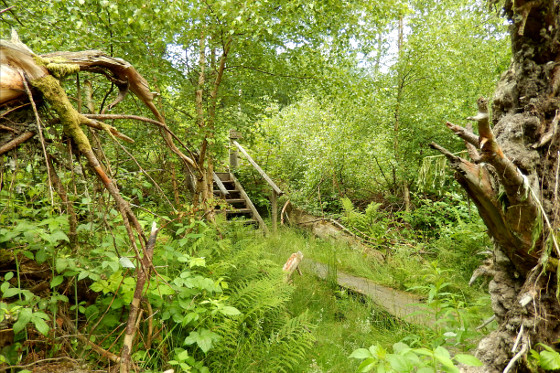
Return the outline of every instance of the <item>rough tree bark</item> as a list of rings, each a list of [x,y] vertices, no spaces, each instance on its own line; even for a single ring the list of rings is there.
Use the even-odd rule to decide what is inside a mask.
[[[447,122],[448,127],[467,144],[471,161],[455,156],[436,144],[431,145],[445,154],[456,171],[455,177],[477,206],[495,244],[494,254],[475,273],[490,276],[489,290],[498,328],[479,342],[476,356],[484,363],[484,367],[463,369],[467,372],[519,372],[538,371],[526,357],[530,348],[539,349],[538,342],[553,346],[560,340],[560,310],[558,280],[560,209],[559,183],[560,155],[560,0],[506,0],[502,5],[509,21],[513,59],[511,67],[498,82],[492,106],[493,117],[490,121],[486,99],[478,99],[478,114],[468,119],[478,123],[478,137],[468,129]]]

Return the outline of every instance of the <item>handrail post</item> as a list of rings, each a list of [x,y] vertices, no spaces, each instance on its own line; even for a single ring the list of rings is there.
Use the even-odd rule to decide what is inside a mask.
[[[273,188],[271,195],[272,221],[272,227],[273,233],[276,233],[277,229],[277,217],[278,213],[277,198],[278,196],[275,190]]]
[[[240,132],[233,129],[230,129],[229,134],[230,143],[229,154],[230,170],[234,170],[238,168],[238,154],[237,149],[234,143],[236,139],[240,139],[243,137],[242,136]]]

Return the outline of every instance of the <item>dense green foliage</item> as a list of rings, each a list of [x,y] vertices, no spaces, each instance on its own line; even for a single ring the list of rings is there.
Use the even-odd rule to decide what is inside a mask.
[[[285,372],[416,371],[454,370],[456,363],[477,364],[468,354],[487,327],[477,330],[490,311],[482,280],[468,288],[469,278],[491,244],[474,207],[453,186],[443,158],[431,154],[426,145],[434,140],[457,152],[462,144],[445,135],[444,119],[459,122],[473,113],[476,97],[491,96],[494,83],[509,61],[503,24],[478,1],[394,1],[224,0],[200,1],[14,0],[3,3],[15,7],[0,15],[0,38],[8,38],[12,26],[36,53],[98,49],[131,62],[146,78],[171,129],[195,154],[206,141],[216,171],[226,170],[228,129],[241,130],[244,145],[281,187],[292,204],[314,214],[336,219],[366,245],[353,246],[334,240],[319,240],[294,227],[265,238],[260,232],[221,221],[207,223],[186,185],[187,169],[170,153],[156,128],[128,120],[111,123],[136,142],[124,145],[101,132],[93,143],[106,171],[116,182],[146,232],[154,221],[161,227],[153,258],[154,270],[143,294],[133,359],[139,370],[157,372],[172,368],[177,372]],[[47,106],[39,105],[45,126],[46,149],[78,218],[76,241],[70,239],[69,209],[58,193],[51,189],[43,152],[32,142],[0,157],[0,330],[13,329],[14,343],[0,347],[0,362],[16,366],[42,359],[69,356],[102,368],[112,356],[118,356],[136,282],[134,266],[138,265],[121,217],[108,194],[56,124]],[[392,317],[369,300],[334,284],[338,270],[425,297],[426,313],[437,317],[432,328],[416,327]],[[93,112],[102,112],[118,93],[116,87],[103,76],[81,73],[76,80],[68,79],[63,84],[81,112],[87,111],[85,91],[91,83]],[[319,280],[306,271],[288,284],[281,269],[291,252],[329,265],[329,281]],[[270,211],[268,187],[247,163],[235,171],[260,211]],[[128,97],[111,112],[151,116],[136,98]],[[557,367],[553,351],[532,352],[537,365]],[[412,208],[405,212],[405,190],[410,190]],[[197,90],[203,99],[201,107],[196,104]]]

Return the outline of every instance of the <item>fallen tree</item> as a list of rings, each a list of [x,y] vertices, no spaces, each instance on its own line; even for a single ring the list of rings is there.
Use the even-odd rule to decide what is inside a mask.
[[[0,106],[4,109],[0,116],[0,155],[13,150],[38,135],[44,157],[49,183],[49,190],[55,190],[63,201],[70,218],[70,237],[76,237],[76,218],[53,164],[54,156],[48,152],[43,132],[44,122],[39,113],[39,104],[47,106],[56,117],[54,124],[59,123],[65,135],[70,139],[78,153],[86,159],[88,165],[114,200],[127,232],[129,243],[136,255],[136,290],[131,304],[120,356],[111,358],[120,365],[120,372],[129,372],[132,364],[131,357],[134,339],[139,321],[139,307],[146,281],[155,270],[151,262],[158,229],[154,226],[148,239],[130,204],[123,198],[115,181],[107,174],[108,161],[101,162],[82,126],[86,126],[106,132],[112,137],[131,142],[131,138],[121,133],[114,127],[104,123],[102,119],[133,119],[157,125],[167,146],[183,161],[188,170],[198,167],[192,156],[187,156],[175,146],[175,141],[180,142],[167,126],[164,119],[153,104],[154,94],[150,91],[146,81],[131,64],[121,59],[108,56],[101,51],[60,52],[43,55],[37,55],[21,42],[14,31],[11,40],[0,40]],[[133,92],[153,113],[156,120],[135,116],[107,115],[84,115],[74,108],[60,82],[63,78],[81,71],[102,74],[119,88],[119,96],[109,107],[113,107],[123,100],[128,91]]]
[[[430,144],[446,156],[455,170],[455,177],[474,202],[494,242],[494,254],[475,273],[491,277],[489,288],[498,328],[478,343],[477,357],[484,363],[484,367],[464,369],[469,372],[525,372],[538,370],[527,357],[531,348],[539,350],[539,343],[553,347],[560,338],[560,290],[558,286],[560,247],[560,176],[560,0],[526,1],[507,1],[502,6],[509,22],[513,59],[510,69],[503,74],[497,85],[490,117],[487,99],[482,98],[477,101],[478,114],[468,119],[478,124],[478,134],[473,133],[469,128],[447,123],[447,127],[463,140],[469,153],[470,160],[456,156],[435,143]]]

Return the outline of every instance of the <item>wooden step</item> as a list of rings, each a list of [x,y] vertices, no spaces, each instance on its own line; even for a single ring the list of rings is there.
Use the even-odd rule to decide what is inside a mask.
[[[245,213],[251,214],[251,212],[252,212],[250,208],[241,208],[237,209],[225,209],[226,213],[231,214],[247,214]]]
[[[245,203],[245,199],[241,198],[230,198],[226,199],[226,202],[230,204],[239,203]]]
[[[227,221],[231,223],[236,223],[246,225],[253,225],[258,226],[258,221],[253,219],[249,219],[242,218],[238,219],[235,219]]]

